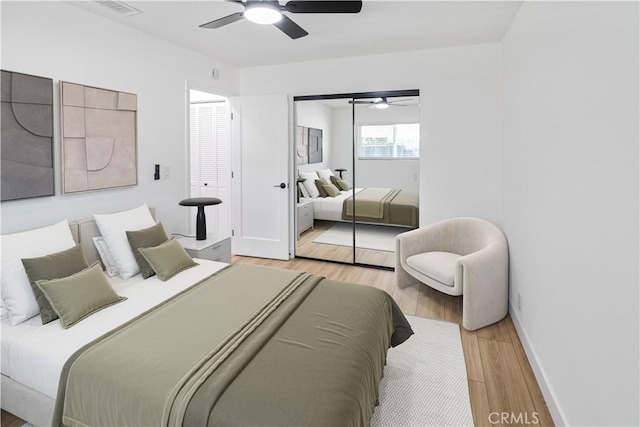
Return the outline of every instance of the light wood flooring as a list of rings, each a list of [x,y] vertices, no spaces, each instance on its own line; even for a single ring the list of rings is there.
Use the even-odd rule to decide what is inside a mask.
[[[496,324],[473,332],[460,328],[468,378],[469,391],[475,426],[553,426],[554,424],[510,317]],[[462,299],[443,294],[424,286],[416,285],[399,290],[395,285],[394,272],[311,260],[296,259],[288,261],[283,261],[233,256],[233,262],[242,262],[310,272],[336,280],[377,287],[387,292],[392,296],[404,313],[457,323],[461,323]],[[503,412],[520,416],[521,423],[492,424],[489,420],[490,414]],[[1,426],[6,427],[20,427],[24,421],[2,410]],[[498,421],[499,415],[493,414],[491,420]],[[540,420],[538,424],[532,423],[536,419]]]
[[[317,243],[312,242],[321,234],[337,223],[332,221],[315,220],[313,229],[308,230],[302,233],[297,243],[296,254],[300,256],[323,260],[337,261],[351,263],[353,262],[353,248],[351,247]],[[366,264],[389,267],[394,267],[395,261],[395,256],[393,252],[356,248],[356,262]]]

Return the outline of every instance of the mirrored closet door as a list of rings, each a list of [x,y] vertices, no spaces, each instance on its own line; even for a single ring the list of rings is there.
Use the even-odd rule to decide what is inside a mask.
[[[354,99],[354,155],[355,159],[354,176],[355,193],[353,197],[355,208],[355,263],[388,267],[394,268],[395,263],[395,235],[418,227],[418,201],[420,130],[418,96],[402,96],[400,97],[379,97]]]
[[[419,128],[419,101],[418,90],[295,97],[295,169],[297,185],[296,206],[296,256],[352,264],[394,268],[395,235],[417,226],[418,211]]]

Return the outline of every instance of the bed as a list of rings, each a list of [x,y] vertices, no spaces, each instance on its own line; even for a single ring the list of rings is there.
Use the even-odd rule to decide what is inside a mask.
[[[314,208],[314,219],[342,222],[353,222],[354,193],[355,197],[356,222],[417,228],[419,219],[418,193],[409,191],[396,189],[366,188],[356,188],[346,191],[342,191],[335,197],[300,198],[303,200],[312,200]]]
[[[231,265],[198,259],[199,265],[163,282],[154,277],[144,280],[138,275],[126,280],[110,278],[114,291],[129,299],[94,314],[67,330],[56,321],[43,326],[38,315],[16,326],[10,326],[2,319],[2,408],[36,425],[80,425],[310,425],[368,425],[377,399],[377,392],[388,348],[400,344],[412,334],[411,327],[388,294],[373,288],[332,281],[299,272],[240,264]],[[88,258],[98,259],[94,247],[86,242],[100,233],[92,220],[71,223],[74,238],[82,244]]]
[[[351,188],[351,184],[334,174],[332,170],[327,168],[314,171],[298,171],[299,178],[298,185],[299,191],[302,196],[301,200],[312,200],[314,208],[314,219],[342,222],[354,222],[363,223],[417,228],[419,220],[419,198],[417,192],[397,189],[367,187],[363,188]]]

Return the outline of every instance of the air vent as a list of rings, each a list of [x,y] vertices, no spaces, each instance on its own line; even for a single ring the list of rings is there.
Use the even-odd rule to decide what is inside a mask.
[[[121,1],[115,0],[95,0],[95,2],[107,8],[108,8],[117,13],[124,16],[130,16],[142,14],[142,11],[139,10]]]

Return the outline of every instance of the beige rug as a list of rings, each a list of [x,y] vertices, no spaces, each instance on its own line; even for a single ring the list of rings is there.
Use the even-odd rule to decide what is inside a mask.
[[[356,247],[358,248],[375,250],[391,252],[395,252],[395,239],[398,234],[408,231],[408,228],[379,225],[365,224],[356,224]],[[336,224],[313,240],[313,243],[318,243],[352,247],[353,245],[353,223],[336,223]]]
[[[405,342],[397,347],[389,349],[383,378],[380,387],[379,397],[380,405],[376,407],[371,422],[371,426],[473,426],[473,421],[468,388],[467,375],[462,346],[459,325],[451,323],[411,316],[406,316],[411,324],[415,334]]]

